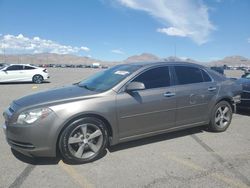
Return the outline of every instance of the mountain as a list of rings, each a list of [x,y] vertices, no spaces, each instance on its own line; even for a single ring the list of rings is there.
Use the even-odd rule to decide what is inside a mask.
[[[121,63],[141,62],[158,61],[184,61],[193,63],[202,64],[209,66],[221,66],[225,65],[230,66],[250,66],[250,59],[240,56],[228,56],[223,59],[215,61],[207,62],[206,63],[197,61],[193,59],[187,58],[183,58],[171,56],[165,58],[161,58],[149,53],[143,53],[139,55],[130,56],[126,59],[122,61],[105,61],[92,58],[83,56],[79,56],[66,54],[64,55],[60,54],[46,53],[42,53],[40,54],[26,54],[6,55],[0,54],[0,63],[21,63],[26,64],[24,63],[31,64],[81,64],[90,65],[93,63],[99,63],[110,66]]]
[[[159,61],[160,59],[160,58],[152,54],[148,53],[141,53],[143,54],[131,56],[129,57],[125,60],[123,61],[127,63],[138,62],[146,62],[155,61]]]
[[[230,66],[250,66],[250,59],[240,56],[229,56],[227,57],[223,58],[225,59],[215,61],[209,62],[210,65],[217,66],[221,66],[225,65]]]
[[[87,57],[65,54],[43,53],[39,54],[25,54],[5,55],[0,55],[0,63],[10,63],[37,64],[87,64],[85,65],[91,64],[97,62],[102,63],[106,63],[107,62],[102,61]]]

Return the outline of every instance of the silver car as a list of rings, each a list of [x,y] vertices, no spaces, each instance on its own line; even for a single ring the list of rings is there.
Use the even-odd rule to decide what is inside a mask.
[[[207,125],[212,131],[219,132],[224,131],[229,127],[236,104],[240,101],[241,86],[208,68],[194,64],[179,62],[160,62],[158,63],[139,63],[119,65],[98,73],[78,83],[69,86],[29,95],[14,101],[4,113],[5,122],[3,126],[9,145],[16,150],[30,156],[56,156],[58,150],[67,161],[80,163],[89,162],[98,158],[105,150],[107,146],[164,133],[199,126]]]

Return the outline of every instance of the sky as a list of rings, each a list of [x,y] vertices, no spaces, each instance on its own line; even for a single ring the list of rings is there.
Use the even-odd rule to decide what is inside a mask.
[[[190,58],[201,61],[209,61],[221,59],[227,56],[239,55],[250,58],[250,0],[70,0],[0,0],[0,54],[30,54],[47,52],[51,53],[80,55],[108,61],[118,61],[126,59],[129,56],[144,53],[151,53],[160,57],[177,56],[183,58]]]

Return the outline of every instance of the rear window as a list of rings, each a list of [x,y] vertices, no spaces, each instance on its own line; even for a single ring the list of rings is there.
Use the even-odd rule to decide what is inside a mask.
[[[34,67],[26,66],[24,66],[25,71],[26,70],[30,70],[35,69]]]
[[[201,70],[199,68],[187,66],[175,66],[175,72],[177,77],[177,81],[178,85],[190,84],[194,83],[198,83],[203,82],[203,78]]]

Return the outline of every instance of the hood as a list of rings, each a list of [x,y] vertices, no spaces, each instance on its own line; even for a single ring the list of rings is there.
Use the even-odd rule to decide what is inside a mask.
[[[47,104],[55,102],[59,102],[64,100],[68,100],[81,97],[97,94],[97,92],[91,91],[79,86],[75,85],[69,85],[71,86],[66,86],[59,88],[49,90],[22,97],[22,98],[16,100],[13,102],[22,107],[26,107],[36,105]]]

